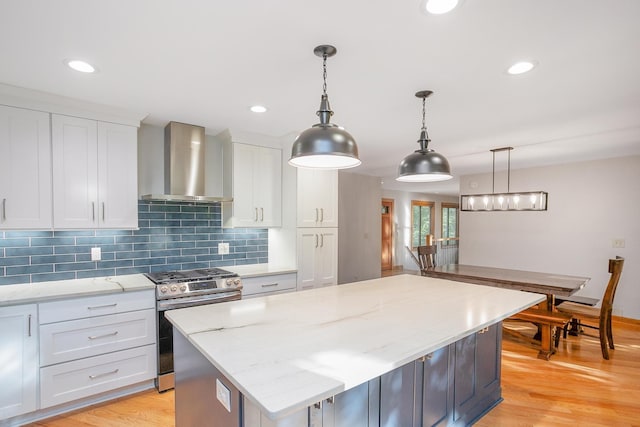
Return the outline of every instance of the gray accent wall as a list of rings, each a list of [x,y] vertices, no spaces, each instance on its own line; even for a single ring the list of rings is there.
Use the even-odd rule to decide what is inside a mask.
[[[608,280],[608,259],[619,255],[625,257],[625,263],[614,302],[613,314],[640,320],[640,223],[638,212],[640,205],[640,155],[511,171],[511,191],[548,191],[548,212],[460,212],[460,263],[592,277],[590,282],[577,294],[601,299]],[[491,174],[461,176],[461,194],[491,192]],[[613,248],[613,240],[624,239],[624,248]]]
[[[348,172],[339,171],[339,204],[338,263],[338,284],[347,283],[381,277],[381,187],[380,178]]]

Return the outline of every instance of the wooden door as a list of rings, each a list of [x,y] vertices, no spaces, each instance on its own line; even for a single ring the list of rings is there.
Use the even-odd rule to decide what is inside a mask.
[[[382,241],[381,248],[381,270],[391,270],[393,265],[393,219],[393,210],[394,202],[390,199],[382,199],[382,206],[381,237]]]

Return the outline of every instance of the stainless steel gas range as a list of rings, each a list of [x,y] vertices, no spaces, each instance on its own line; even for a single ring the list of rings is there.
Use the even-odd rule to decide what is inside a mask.
[[[173,271],[145,274],[148,278],[156,284],[156,301],[158,324],[158,374],[156,382],[156,386],[160,392],[168,390],[174,387],[173,342],[173,329],[171,324],[165,317],[165,312],[169,310],[208,304],[212,304],[241,299],[242,295],[242,283],[240,278],[237,274],[218,268]]]

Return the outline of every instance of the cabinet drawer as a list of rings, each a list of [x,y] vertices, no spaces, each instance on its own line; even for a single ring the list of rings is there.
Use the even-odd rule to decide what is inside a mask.
[[[40,388],[41,408],[49,407],[140,382],[154,378],[156,374],[156,345],[145,346],[47,367],[40,369]]]
[[[129,292],[71,299],[50,302],[39,304],[39,321],[41,325],[49,323],[112,314],[122,313],[137,310],[155,308],[155,291],[150,289],[145,291]]]
[[[156,334],[156,309],[151,309],[138,311],[48,324],[40,326],[40,365],[44,366],[96,355],[154,343]]]
[[[294,290],[296,286],[296,274],[282,274],[276,275],[255,277],[242,279],[243,287],[243,296],[247,296],[271,293],[289,290]]]

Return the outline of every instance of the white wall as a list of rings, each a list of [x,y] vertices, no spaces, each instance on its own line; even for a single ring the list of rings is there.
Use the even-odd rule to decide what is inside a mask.
[[[415,200],[435,202],[435,206],[434,210],[435,216],[435,238],[441,238],[441,206],[442,202],[449,203],[458,203],[458,196],[442,196],[433,194],[410,192],[406,192],[394,190],[382,190],[382,198],[390,199],[394,200],[393,225],[393,267],[400,266],[407,270],[417,270],[419,269],[407,251],[405,246],[411,247],[411,201]]]
[[[602,298],[608,279],[608,259],[619,255],[625,257],[625,264],[614,303],[614,315],[640,319],[640,218],[637,210],[640,206],[640,156],[511,171],[511,191],[545,191],[549,193],[547,212],[460,212],[460,263],[549,272],[590,277],[593,278],[578,295]],[[491,192],[491,174],[465,176],[461,178],[461,194]],[[612,239],[625,239],[625,248],[612,248]],[[503,191],[497,184],[500,179],[496,178],[496,190]]]
[[[339,171],[339,186],[338,219],[339,223],[338,246],[338,284],[347,283],[381,277],[381,191],[380,178],[343,171]]]

